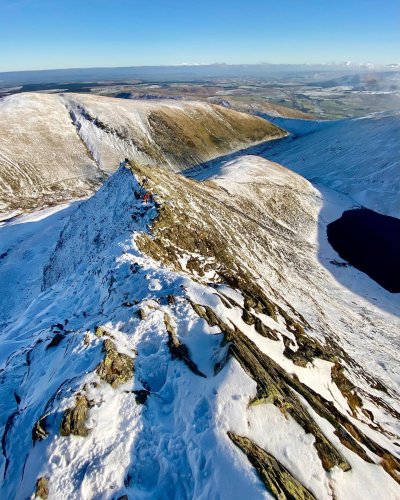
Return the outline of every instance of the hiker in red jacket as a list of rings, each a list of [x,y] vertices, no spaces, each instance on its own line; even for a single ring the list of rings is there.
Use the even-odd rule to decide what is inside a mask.
[[[143,197],[144,202],[147,204],[149,196],[149,194],[150,193],[146,192]]]

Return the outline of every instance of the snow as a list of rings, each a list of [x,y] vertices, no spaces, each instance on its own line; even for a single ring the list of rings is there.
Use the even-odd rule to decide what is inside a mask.
[[[58,95],[37,94],[26,94],[22,93],[0,99],[0,210],[5,212],[19,209],[20,212],[33,206],[42,206],[89,195],[97,185],[102,175],[94,161],[87,156],[87,151],[71,122],[70,116]]]
[[[319,499],[331,499],[331,488],[327,477],[322,467],[320,460],[314,447],[314,438],[311,434],[307,434],[290,416],[286,417],[272,404],[252,405],[247,413],[248,423],[248,428],[246,435],[264,449],[273,455],[280,457],[281,463],[286,467]],[[265,425],[268,421],[268,427],[274,431],[265,433]]]
[[[43,268],[47,261],[50,251],[55,247],[61,228],[74,208],[73,204],[69,203],[60,206],[42,210],[19,217],[8,223],[0,223],[0,328],[9,321],[15,310],[22,309],[28,305],[40,290],[42,278]],[[4,355],[4,348],[3,348],[0,356]]]
[[[254,205],[259,207],[259,213],[274,217],[281,227],[288,230],[289,239],[269,226],[269,231],[275,236],[271,244],[269,261],[254,263],[261,275],[267,276],[272,289],[285,291],[286,298],[296,309],[308,314],[308,320],[314,328],[319,324],[325,335],[339,336],[347,352],[356,358],[362,367],[367,359],[369,369],[378,376],[383,378],[389,387],[398,387],[397,352],[399,346],[397,333],[400,329],[400,320],[398,312],[400,307],[400,296],[386,291],[363,273],[351,267],[338,267],[331,262],[342,260],[327,242],[326,226],[355,204],[352,199],[319,185],[312,185],[297,174],[260,157],[244,156],[209,170],[210,179],[225,189],[232,199],[251,199]],[[294,199],[287,198],[284,185],[292,187]],[[315,314],[315,304],[324,311],[324,315]],[[255,182],[251,182],[251,172],[255,174]],[[278,273],[274,269],[279,263],[281,268]],[[327,326],[324,318],[325,314],[329,318]],[[272,257],[272,249],[278,253]],[[256,187],[261,190],[254,194]]]
[[[246,436],[277,458],[318,498],[399,498],[399,487],[378,464],[366,464],[335,437],[332,427],[301,400],[328,437],[353,467],[349,472],[323,470],[314,445],[314,437],[270,403],[248,405],[256,394],[256,384],[233,358],[215,375],[214,366],[227,356],[227,348],[217,327],[211,327],[194,312],[188,300],[211,307],[222,320],[237,326],[263,353],[333,404],[374,440],[395,454],[398,422],[365,396],[365,405],[388,434],[374,430],[352,416],[347,402],[331,378],[332,363],[317,359],[302,368],[283,355],[283,335],[290,336],[282,321],[254,312],[263,323],[278,332],[278,341],[263,337],[242,321],[240,307],[226,307],[216,292],[243,306],[243,295],[226,285],[214,287],[193,280],[187,272],[173,272],[139,251],[134,239],[148,231],[157,210],[132,196],[139,183],[129,171],[121,167],[94,196],[84,202],[27,215],[0,226],[0,257],[1,329],[0,427],[4,433],[0,470],[3,476],[0,497],[26,498],[32,495],[37,477],[49,477],[50,498],[111,499],[127,494],[129,498],[271,498],[249,462],[227,436],[227,430]],[[311,184],[299,175],[265,158],[246,155],[204,172],[220,190],[221,201],[233,211],[238,246],[259,283],[267,287],[278,304],[302,312],[321,343],[332,337],[368,374],[380,379],[390,391],[387,395],[373,390],[358,371],[349,366],[350,379],[395,407],[399,384],[398,365],[399,297],[390,294],[355,269],[335,266],[330,262],[338,257],[326,240],[326,225],[355,201],[322,185]],[[105,328],[119,351],[134,358],[133,380],[115,388],[100,380],[95,370],[102,357],[102,339],[93,334],[99,324]],[[283,155],[294,164],[305,140],[317,156],[315,167],[321,174],[325,148],[335,128],[345,126],[355,134],[354,121],[325,125],[294,140],[273,145],[271,159]],[[78,391],[85,393],[91,404],[88,437],[61,436],[58,431],[63,411],[73,406]],[[171,358],[163,314],[168,313],[179,340],[188,347],[193,361],[206,377],[196,375],[180,360]],[[32,445],[31,428],[45,414],[49,437]],[[66,335],[56,348],[48,348],[58,323]],[[138,405],[133,391],[148,390],[147,403]],[[202,200],[193,197],[190,209],[201,217]],[[396,145],[390,143],[385,157],[393,154]],[[175,296],[175,305],[168,302],[167,295]],[[144,311],[144,320],[139,320],[139,307]],[[220,214],[212,214],[218,227]],[[390,196],[386,205],[394,206]]]
[[[345,473],[341,470],[337,468],[333,469],[331,473],[332,486],[338,499],[343,500],[350,498],[360,500],[367,498],[383,498],[393,500],[399,499],[399,486],[391,477],[387,480],[382,468],[378,467],[374,464],[367,463],[354,453],[347,450],[341,443],[334,433],[333,427],[326,421],[317,415],[316,413],[300,395],[299,397],[312,416],[320,426],[326,436],[328,436],[338,450],[345,455],[353,469]],[[385,483],[385,491],[382,490],[382,483]]]
[[[146,498],[161,491],[166,496],[208,498],[218,495],[222,498],[249,495],[254,498],[269,498],[250,465],[227,438],[226,431],[233,425],[228,414],[220,423],[219,408],[227,403],[221,387],[224,379],[229,376],[241,397],[230,404],[238,407],[236,413],[245,408],[249,395],[255,392],[255,384],[235,362],[217,376],[204,379],[195,375],[181,362],[170,360],[163,323],[163,310],[174,318],[178,333],[201,358],[195,360],[201,369],[211,376],[213,362],[220,354],[221,335],[214,335],[194,313],[189,304],[182,299],[183,284],[214,297],[213,292],[193,283],[183,276],[163,269],[137,251],[130,230],[145,229],[154,212],[137,205],[144,218],[137,228],[129,215],[135,208],[131,193],[135,186],[134,180],[125,169],[112,177],[95,197],[75,207],[61,235],[65,248],[59,246],[56,255],[63,267],[56,266],[57,279],[53,286],[41,292],[28,308],[24,303],[13,314],[20,319],[3,330],[2,339],[11,354],[2,364],[9,369],[14,366],[13,375],[1,386],[3,417],[16,405],[12,393],[19,394],[21,411],[7,436],[6,449],[13,457],[2,485],[2,495],[9,496],[13,491],[20,497],[30,496],[37,476],[50,476],[50,499],[63,495],[72,498],[106,498],[126,492],[136,498]],[[106,327],[121,351],[135,357],[135,381],[115,389],[103,383],[97,388],[93,384],[99,380],[93,371],[100,358],[100,340],[91,333],[89,347],[84,347],[83,336],[100,323]],[[62,437],[56,434],[61,412],[72,405],[75,391],[85,386],[88,399],[94,400],[89,423],[92,430],[88,438]],[[50,437],[32,447],[29,433],[23,433],[45,412],[49,413]],[[68,320],[67,327],[70,331],[57,349],[45,349],[51,337],[50,325]],[[130,309],[120,305],[128,296],[130,300],[140,299],[147,318],[140,322]],[[132,389],[143,389],[143,383],[151,392],[146,407],[136,404]],[[177,294],[177,304],[172,310],[164,305],[167,292]],[[101,249],[93,240],[100,226],[103,236],[111,236]],[[59,234],[59,227],[41,214],[38,218]],[[131,262],[139,263],[139,270],[132,281]],[[123,486],[131,464],[135,464],[131,472],[131,485]],[[22,362],[27,351],[31,352],[28,372]],[[113,213],[107,209],[114,206],[117,198],[120,209]],[[69,273],[84,256],[77,273]],[[79,232],[83,227],[90,233]]]
[[[400,218],[400,178],[398,174],[400,167],[400,111],[382,113],[377,113],[361,118],[329,121],[266,117],[270,121],[291,133],[289,137],[252,147],[188,170],[186,174],[190,177],[200,180],[204,180],[219,174],[222,166],[227,161],[236,160],[243,156],[256,155],[286,167],[302,176],[314,184],[349,196],[355,205],[361,205],[384,214]]]
[[[285,166],[302,175],[314,183],[318,183],[352,197],[356,203],[385,214],[400,217],[400,178],[398,174],[400,169],[400,112],[378,113],[361,118],[331,122],[316,122],[320,125],[311,133],[309,132],[310,124],[305,122],[307,132],[304,133],[301,120],[293,120],[295,126],[290,131],[300,134],[299,138],[279,144],[275,143],[267,154],[267,158]],[[284,123],[276,122],[279,126],[290,127],[288,118]]]
[[[162,100],[157,101],[120,99],[87,94],[22,93],[0,99],[0,217],[29,209],[57,204],[70,199],[85,197],[97,189],[107,176],[116,170],[122,158],[128,158],[144,164],[161,164],[173,171],[209,160],[227,152],[282,135],[282,131],[258,117],[224,109],[205,102]]]

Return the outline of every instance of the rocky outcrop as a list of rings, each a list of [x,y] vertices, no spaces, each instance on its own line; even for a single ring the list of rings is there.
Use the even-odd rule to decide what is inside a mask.
[[[351,417],[359,417],[358,410],[362,405],[359,391],[344,374],[344,363],[355,368],[356,364],[339,346],[333,335],[328,335],[325,343],[316,338],[308,321],[278,292],[280,284],[266,293],[269,284],[255,278],[257,266],[278,258],[282,247],[276,249],[272,241],[272,233],[286,249],[297,245],[296,252],[288,252],[285,258],[300,269],[312,269],[312,265],[302,261],[296,253],[299,247],[306,257],[308,244],[299,238],[296,245],[293,241],[302,230],[300,226],[309,216],[305,210],[301,215],[295,210],[296,190],[311,189],[291,177],[292,188],[282,187],[279,198],[270,193],[263,206],[267,216],[262,213],[257,203],[262,196],[259,177],[251,186],[251,197],[242,200],[241,193],[246,188],[243,181],[233,187],[227,182],[222,189],[215,182],[195,183],[189,180],[169,176],[168,181],[159,169],[148,169],[135,165],[134,170],[139,176],[148,176],[152,191],[159,192],[160,210],[153,223],[152,234],[138,236],[136,241],[140,250],[175,270],[188,273],[194,280],[209,285],[211,281],[223,303],[241,309],[241,319],[263,337],[284,343],[283,355],[296,366],[306,369],[319,359],[332,363],[331,379],[349,404],[349,415],[286,370],[259,348],[238,326],[224,322],[211,307],[192,303],[194,310],[212,326],[217,326],[225,336],[225,343],[230,344],[229,351],[257,384],[257,395],[253,403],[273,403],[285,415],[290,415],[306,432],[315,435],[314,445],[323,466],[327,471],[336,466],[345,471],[351,470],[350,463],[324,433],[308,411],[307,405],[332,425],[341,443],[368,463],[372,463],[371,453],[380,457],[382,466],[397,481],[400,464],[396,457],[361,430],[363,424],[358,425]],[[219,282],[239,291],[243,299],[240,303],[218,293]],[[276,323],[285,325],[286,333],[276,331],[261,320],[263,314]],[[278,284],[288,279],[276,267],[270,274],[276,273]],[[235,191],[235,203],[230,199],[231,194],[225,185]],[[279,226],[270,214],[275,213],[282,222]],[[193,199],[201,206],[201,217],[197,214],[198,206],[194,207]],[[261,173],[264,184],[269,185],[267,175]],[[194,258],[196,265],[185,265]],[[225,358],[215,367],[218,372]],[[271,168],[270,176],[279,174]],[[279,207],[284,200],[286,205],[284,210]],[[210,270],[215,273],[210,280]]]
[[[128,169],[121,169],[93,199],[81,205],[59,239],[69,243],[56,249],[54,282],[65,285],[50,287],[34,302],[33,315],[24,313],[10,333],[26,335],[24,347],[10,357],[0,378],[0,390],[14,416],[9,417],[3,439],[3,454],[6,460],[3,496],[10,497],[16,486],[24,498],[32,493],[33,479],[45,474],[36,454],[44,450],[51,466],[50,495],[73,496],[78,487],[88,495],[156,496],[160,493],[195,499],[207,490],[209,496],[235,496],[236,490],[255,499],[266,495],[256,472],[270,491],[279,498],[327,498],[343,494],[353,497],[362,481],[370,498],[395,496],[398,465],[395,449],[395,414],[389,412],[392,390],[360,376],[354,350],[343,351],[355,339],[351,321],[361,336],[367,318],[382,336],[379,314],[362,302],[362,313],[356,296],[349,307],[345,290],[338,289],[315,260],[315,234],[308,234],[306,221],[313,228],[312,209],[315,202],[313,191],[295,176],[285,172],[284,187],[275,192],[271,178],[282,183],[280,168],[263,163],[253,182],[238,172],[240,187],[215,181],[198,184],[158,168],[138,167],[139,182],[145,174],[157,202],[148,209],[132,195],[138,184]],[[51,324],[55,315],[68,309],[74,333],[48,351],[46,321]],[[91,434],[84,440],[53,436],[61,418],[64,436]],[[46,415],[34,425],[33,439],[49,438],[32,446],[29,432],[22,441],[23,429],[30,429],[40,415]],[[223,468],[212,466],[215,455],[223,457]],[[49,312],[35,325],[37,310]],[[397,324],[387,316],[386,326]],[[79,386],[75,401],[70,394]],[[68,395],[71,408],[62,403]],[[140,321],[138,308],[144,311]]]
[[[52,339],[48,344],[46,347],[46,351],[47,350],[51,348],[56,347],[64,340],[65,336],[65,334],[61,333],[55,333]]]
[[[41,417],[34,425],[33,429],[32,430],[32,440],[35,444],[36,441],[40,441],[47,438],[48,437],[48,433],[46,429],[46,417]]]
[[[292,377],[288,374],[270,358],[259,350],[241,331],[222,322],[210,307],[192,304],[198,315],[207,321],[210,326],[218,326],[225,337],[225,342],[230,343],[230,352],[239,362],[245,370],[257,383],[257,395],[253,403],[258,402],[271,403],[278,407],[283,414],[290,414],[307,432],[311,432],[315,437],[315,446],[324,468],[328,470],[336,465],[345,471],[350,470],[350,465],[329,441],[316,423],[310,416],[307,410],[292,391],[291,387],[297,387],[303,385],[292,381]]]
[[[48,479],[44,477],[40,477],[36,482],[35,497],[36,498],[44,500],[47,500],[49,494],[48,483]]]
[[[256,470],[260,478],[264,483],[269,491],[279,500],[315,500],[314,495],[308,490],[281,464],[270,454],[258,446],[246,437],[240,436],[232,432],[228,432],[228,436],[233,442],[237,446],[245,453],[250,462]]]
[[[75,435],[76,436],[86,437],[89,433],[89,430],[86,426],[86,422],[88,417],[89,409],[89,402],[85,395],[77,395],[75,405],[73,408],[68,409],[64,412],[60,426],[60,434],[63,436]]]
[[[96,371],[100,378],[115,388],[131,380],[133,373],[133,359],[124,353],[120,353],[117,351],[115,343],[109,339],[105,339],[103,343],[103,349],[104,357],[101,363],[97,366]]]
[[[179,359],[184,362],[187,367],[194,373],[199,376],[204,377],[206,376],[199,370],[197,366],[190,357],[190,353],[188,347],[179,340],[177,336],[175,328],[172,323],[171,319],[167,313],[164,313],[164,322],[168,335],[168,347],[170,351],[171,355],[173,359]]]

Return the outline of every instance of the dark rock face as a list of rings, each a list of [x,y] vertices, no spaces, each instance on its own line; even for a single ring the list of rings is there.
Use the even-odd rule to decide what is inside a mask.
[[[86,427],[86,421],[88,417],[89,403],[86,397],[82,395],[77,397],[75,407],[66,410],[63,416],[60,427],[60,434],[63,436],[75,435],[84,437],[88,435],[89,431]]]
[[[50,349],[48,348],[56,347],[60,344],[65,337],[65,335],[61,333],[56,333],[53,337],[49,344],[46,346],[46,350]]]
[[[48,437],[48,433],[46,429],[46,424],[45,417],[41,417],[34,425],[33,429],[32,430],[32,440],[33,442],[40,441],[47,438]]]
[[[174,327],[171,322],[170,316],[166,313],[164,315],[164,322],[168,335],[168,343],[167,343],[172,359],[179,359],[184,362],[191,371],[197,375],[205,378],[206,377],[198,368],[191,358],[189,350],[187,346],[181,342],[178,338]]]
[[[225,337],[225,342],[229,343],[230,354],[234,356],[244,369],[257,383],[257,397],[251,402],[270,402],[280,409],[284,415],[290,414],[306,432],[314,434],[315,440],[314,445],[325,470],[329,471],[332,467],[337,466],[344,471],[350,470],[351,466],[341,454],[326,437],[296,394],[300,394],[317,413],[335,427],[335,433],[342,444],[358,455],[367,462],[372,463],[371,459],[365,451],[365,447],[380,457],[382,466],[394,479],[398,481],[400,467],[399,459],[371,439],[359,429],[343,414],[337,410],[333,404],[293,377],[259,349],[237,328],[233,329],[221,320],[209,306],[191,303],[196,313],[206,321],[211,326],[218,326]],[[354,412],[361,401],[358,397],[351,382],[346,378],[341,367],[337,366],[333,371],[332,375],[339,388],[345,390],[344,394]],[[307,343],[302,333],[299,348],[309,356],[309,348],[313,353],[318,351],[327,359],[332,358],[329,348],[326,353],[322,352],[323,346],[315,342]],[[269,474],[265,468],[263,474]],[[288,328],[292,326],[288,320]]]
[[[138,391],[134,391],[136,403],[140,405],[142,405],[146,403],[148,395],[149,395],[149,391],[145,390],[136,390]]]
[[[327,232],[329,242],[342,258],[361,271],[365,273],[388,291],[394,293],[400,293],[400,219],[380,214],[368,209],[356,209],[343,212],[342,217],[328,225]]]

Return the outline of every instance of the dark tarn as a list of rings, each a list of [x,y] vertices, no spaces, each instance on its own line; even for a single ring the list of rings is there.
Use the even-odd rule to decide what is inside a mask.
[[[341,257],[355,267],[366,274],[391,293],[400,293],[400,219],[380,214],[374,211],[364,208],[345,211],[340,218],[328,225],[327,229],[328,241]]]

